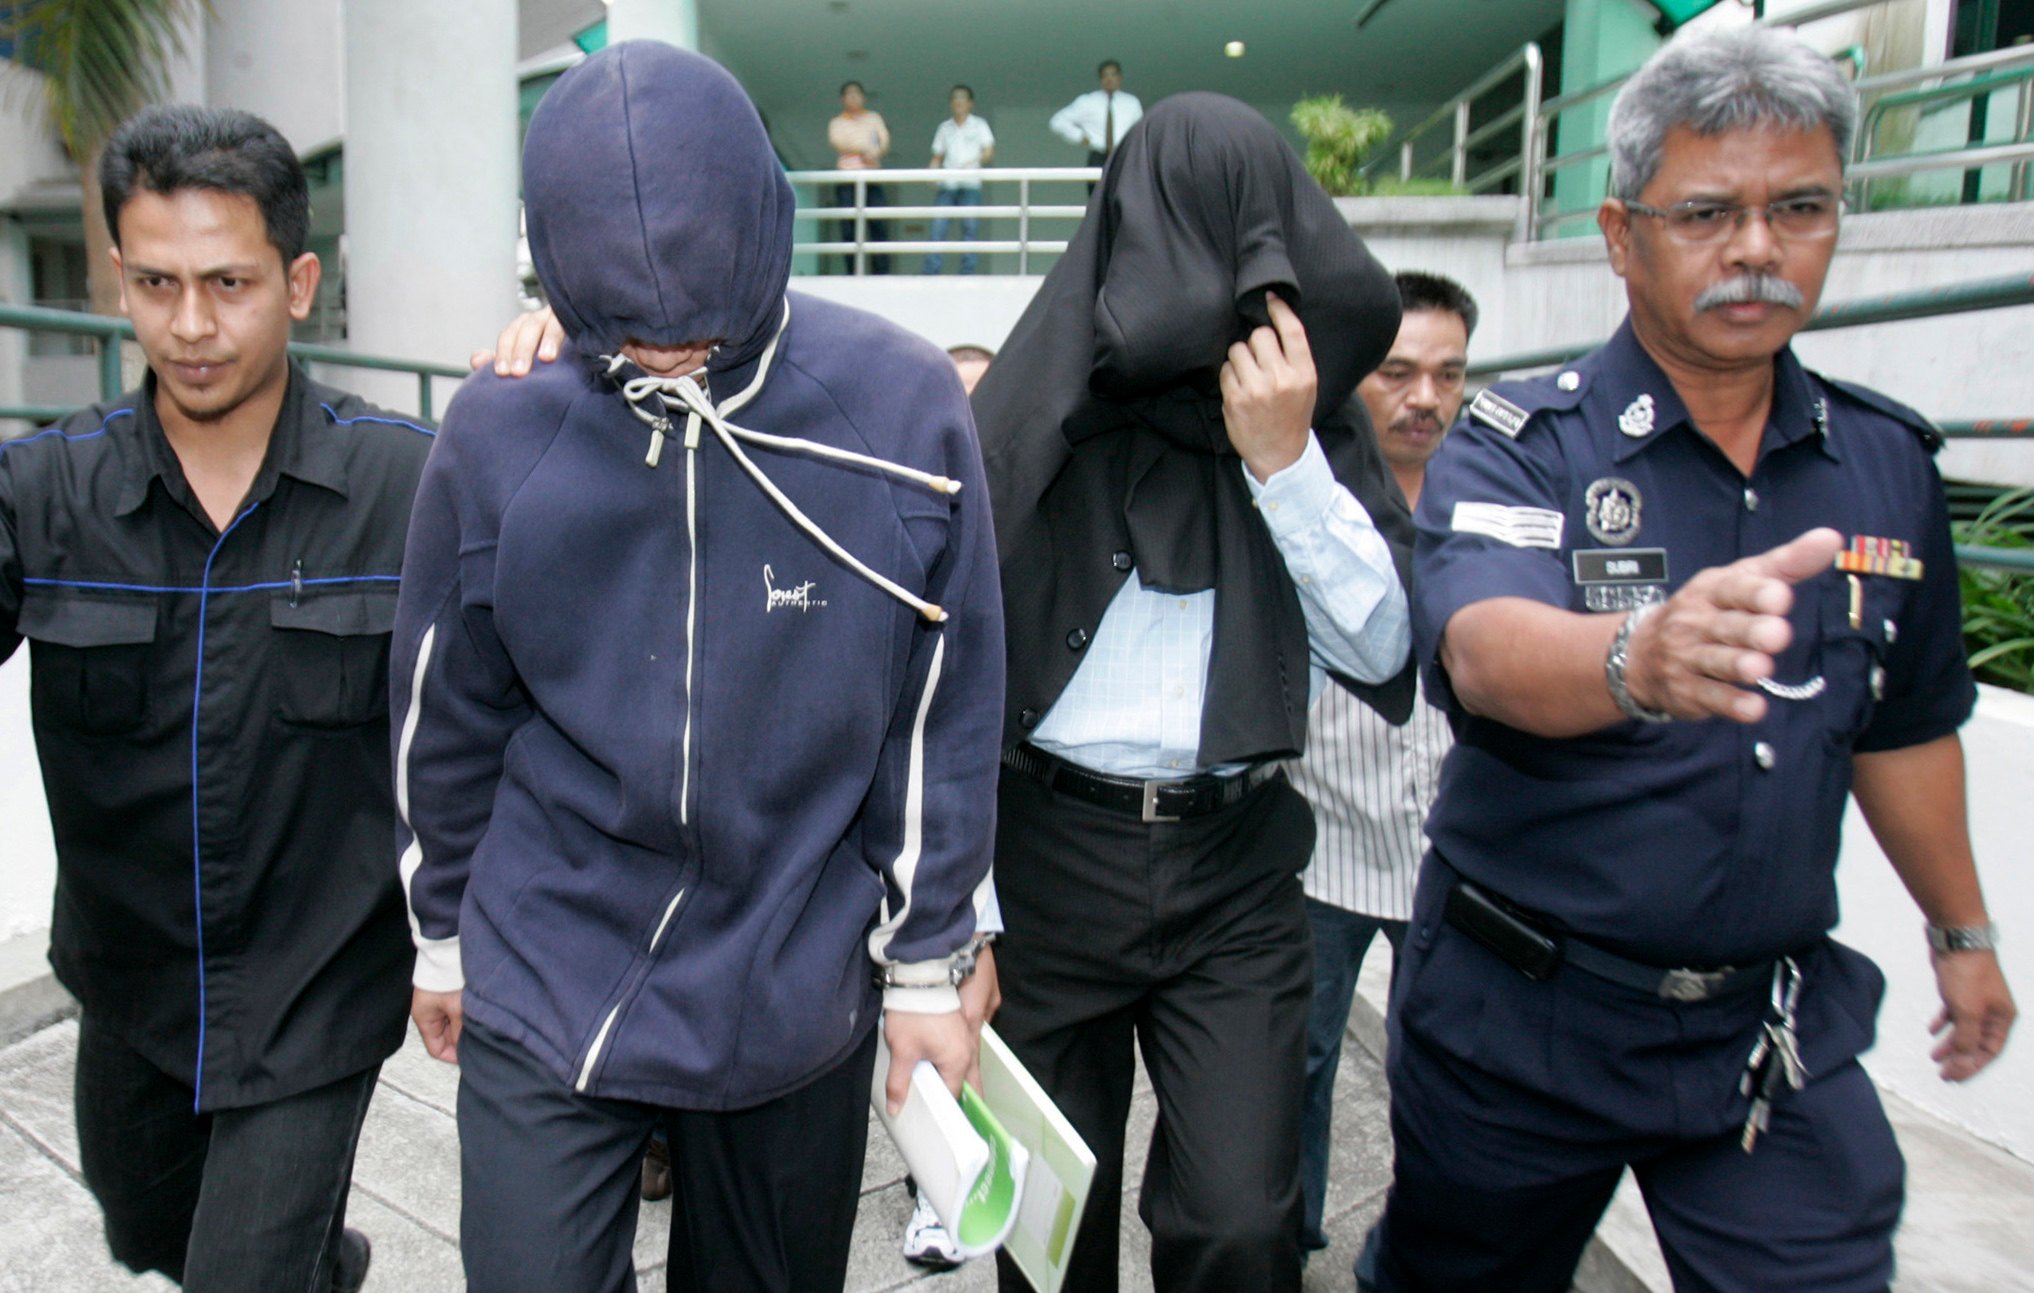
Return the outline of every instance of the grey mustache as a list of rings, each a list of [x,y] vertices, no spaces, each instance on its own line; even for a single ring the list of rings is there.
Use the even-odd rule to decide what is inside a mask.
[[[1768,303],[1799,310],[1804,301],[1799,289],[1785,280],[1769,274],[1755,273],[1739,275],[1713,285],[1699,294],[1694,303],[1697,313],[1729,305],[1752,303]]]

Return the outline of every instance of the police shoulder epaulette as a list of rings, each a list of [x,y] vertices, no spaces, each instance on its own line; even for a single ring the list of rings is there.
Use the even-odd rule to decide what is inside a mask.
[[[1815,380],[1835,394],[1881,414],[1905,426],[1920,438],[1925,448],[1932,454],[1939,450],[1945,441],[1943,435],[1930,419],[1911,407],[1864,386],[1814,373]]]
[[[1468,408],[1468,417],[1491,427],[1510,438],[1517,438],[1537,413],[1547,409],[1569,410],[1579,402],[1586,379],[1575,369],[1565,369],[1557,376],[1550,375],[1521,381],[1500,383],[1479,391]]]

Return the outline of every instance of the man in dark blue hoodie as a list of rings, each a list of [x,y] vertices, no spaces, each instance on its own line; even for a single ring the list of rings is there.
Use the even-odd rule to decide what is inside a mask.
[[[559,80],[532,121],[525,149],[526,214],[537,273],[571,341],[560,360],[520,383],[477,374],[453,402],[419,490],[396,633],[394,721],[404,880],[418,949],[414,1014],[433,1054],[461,1062],[462,1248],[470,1284],[489,1291],[631,1289],[637,1165],[653,1126],[669,1133],[676,1200],[668,1277],[671,1289],[822,1289],[842,1286],[860,1179],[879,1004],[885,1008],[893,1104],[921,1058],[956,1088],[975,1058],[956,989],[973,962],[978,905],[987,897],[1002,700],[1001,596],[983,478],[964,394],[940,351],[869,315],[787,291],[794,200],[753,108],[731,77],[704,57],[639,41],[608,48]]]

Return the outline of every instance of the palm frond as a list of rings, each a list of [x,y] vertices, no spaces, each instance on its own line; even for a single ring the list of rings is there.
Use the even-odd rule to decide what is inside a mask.
[[[184,51],[184,34],[191,21],[210,12],[209,0],[25,0],[14,7],[3,28],[16,42],[18,60],[45,75],[45,101],[52,124],[75,157],[87,157],[126,119],[146,104],[164,98],[169,89],[169,67]]]

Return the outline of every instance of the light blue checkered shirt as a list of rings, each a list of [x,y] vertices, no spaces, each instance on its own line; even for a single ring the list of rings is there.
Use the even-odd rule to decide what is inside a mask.
[[[1097,772],[1144,778],[1176,778],[1203,771],[1198,759],[1201,714],[1213,637],[1214,590],[1177,596],[1145,589],[1133,571],[1108,607],[1073,678],[1028,739],[1039,748]],[[1237,462],[1299,594],[1310,640],[1310,695],[1320,694],[1328,666],[1365,682],[1383,681],[1404,665],[1410,642],[1408,604],[1385,541],[1355,497],[1336,480],[1317,439],[1311,433],[1302,458],[1261,484]]]

